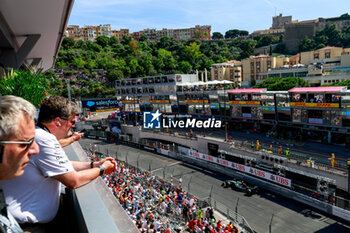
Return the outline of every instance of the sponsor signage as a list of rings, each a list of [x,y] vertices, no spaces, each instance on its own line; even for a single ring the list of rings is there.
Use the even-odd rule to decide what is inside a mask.
[[[135,100],[123,100],[122,103],[137,103],[137,101]]]
[[[252,116],[252,114],[248,113],[242,113],[242,117],[251,118]]]
[[[169,155],[169,151],[164,149],[158,148],[157,151],[158,153],[168,156]]]
[[[260,101],[229,101],[229,104],[246,105],[260,105]]]
[[[142,147],[147,150],[154,151],[156,151],[156,149],[151,147],[146,146]]]
[[[262,110],[265,111],[275,111],[274,107],[263,107]]]
[[[342,114],[344,116],[350,116],[350,111],[343,111]],[[350,106],[349,105],[349,107],[350,107]]]
[[[270,173],[262,170],[243,165],[244,164],[239,164],[212,156],[191,150],[190,149],[188,156],[191,157],[222,165],[223,166],[235,169],[236,170],[267,180],[277,184],[285,186],[290,188],[291,186],[291,179],[290,179]]]
[[[316,124],[323,124],[323,119],[313,118],[309,118],[309,123]]]
[[[96,112],[100,112],[113,111],[117,110],[119,108],[111,108],[107,109],[102,109],[96,110]]]
[[[92,99],[88,100],[82,100],[82,106],[83,108],[102,107],[118,107],[119,101],[116,99]]]
[[[169,100],[151,100],[148,102],[153,103],[169,103]]]
[[[278,110],[281,111],[290,111],[290,108],[285,108],[279,107]]]
[[[328,108],[339,108],[339,103],[312,103],[296,102],[292,102],[291,101],[290,106],[297,107],[311,107]]]
[[[208,100],[185,100],[185,103],[208,103]]]

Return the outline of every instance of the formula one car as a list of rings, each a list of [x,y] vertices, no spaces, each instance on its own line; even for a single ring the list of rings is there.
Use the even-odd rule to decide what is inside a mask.
[[[222,183],[221,187],[222,186],[225,188],[231,187],[232,188],[233,187],[233,183],[237,181],[235,180],[226,180]]]
[[[250,196],[258,192],[258,187],[249,184],[244,181],[231,180],[227,180],[221,185],[226,188],[229,187],[230,187],[235,190],[245,192],[247,196]]]

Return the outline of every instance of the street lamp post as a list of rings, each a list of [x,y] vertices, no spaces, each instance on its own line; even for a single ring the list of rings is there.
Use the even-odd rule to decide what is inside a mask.
[[[226,93],[225,82],[224,85],[224,114],[225,130],[225,141],[229,140],[228,139],[227,131],[227,127],[226,112]]]
[[[137,126],[137,120],[136,105],[136,97],[134,93],[134,95],[133,98],[134,96],[133,100],[134,104],[133,102],[134,110],[134,114],[135,122],[135,126]]]

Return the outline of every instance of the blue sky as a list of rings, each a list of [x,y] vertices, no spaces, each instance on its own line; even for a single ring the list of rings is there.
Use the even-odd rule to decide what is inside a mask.
[[[113,29],[118,30],[122,28],[129,28],[130,32],[139,31],[146,28],[155,28],[159,30],[163,28],[187,28],[196,25],[212,25],[212,32],[220,32],[224,34],[227,30],[234,29],[248,30],[250,33],[256,30],[268,29],[272,23],[272,17],[281,13],[286,16],[291,15],[293,20],[308,20],[320,17],[326,18],[339,16],[345,13],[350,13],[350,0],[238,0],[75,0],[68,25],[78,25],[82,26],[87,25],[111,24]]]

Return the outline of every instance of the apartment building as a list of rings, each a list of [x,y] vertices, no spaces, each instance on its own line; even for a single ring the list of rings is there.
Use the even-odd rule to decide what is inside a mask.
[[[83,33],[81,29],[78,25],[69,25],[71,26],[67,26],[66,32],[66,36],[74,39],[75,40],[82,40],[83,38]]]
[[[261,72],[258,80],[262,80],[262,77],[279,77],[283,78],[290,77],[298,77],[302,78],[312,86],[319,86],[344,81],[350,79],[350,48],[332,47],[325,47],[317,50],[299,53],[289,58],[289,65],[285,65],[281,67],[271,68],[265,72]]]
[[[166,36],[171,37],[177,40],[188,40],[192,39],[207,40],[211,40],[211,27],[212,26],[208,25],[203,26],[197,25],[196,26],[192,28],[174,29],[169,29],[163,28],[162,30],[150,29],[145,29],[141,31],[132,33],[131,35],[133,39],[138,40],[139,40],[142,35],[145,35],[148,39],[150,41],[159,41],[161,37],[162,37]]]
[[[300,54],[301,58],[300,63],[303,64],[308,65],[311,61],[316,60],[329,59],[341,56],[341,54],[342,54],[350,49],[350,48],[348,49],[340,47],[332,47],[328,46],[314,51],[301,52]]]
[[[128,36],[130,35],[129,30],[130,29],[120,29],[119,31],[117,30],[111,30],[111,36],[113,36],[117,37],[119,41],[122,41],[124,37],[124,36]]]
[[[228,61],[223,63],[213,64],[210,69],[211,76],[211,80],[217,80],[219,81],[226,80],[234,82],[237,86],[241,86],[242,84],[243,79],[242,70],[242,64],[240,61],[232,60],[233,61]]]
[[[66,32],[66,36],[74,39],[75,40],[85,40],[85,41],[89,40],[94,41],[95,38],[99,36],[104,36],[111,37],[111,25],[109,24],[104,24],[106,25],[92,26],[85,26],[81,28],[77,25],[73,25],[67,26]]]
[[[94,38],[96,38],[96,35],[97,31],[95,26],[84,26],[86,27],[82,28],[83,34],[83,39],[81,40],[89,40],[94,41]]]
[[[138,32],[134,32],[130,34],[129,29],[111,30],[111,24],[104,24],[106,25],[92,26],[85,26],[81,28],[77,25],[71,25],[67,27],[66,32],[66,36],[74,39],[75,40],[90,40],[94,41],[96,37],[101,36],[108,36],[106,37],[116,36],[121,42],[124,36],[131,36],[135,40],[140,40],[142,35],[146,36],[148,40],[153,42],[160,41],[160,37],[161,38],[165,36],[171,37],[177,40],[187,40],[192,39],[207,40],[211,40],[211,25],[206,25],[202,26],[198,25],[192,28],[174,29],[169,29],[163,28],[162,30],[150,29],[148,28]]]
[[[264,55],[261,55],[257,56],[252,56],[248,58],[241,61],[243,70],[243,80],[242,85],[245,86],[249,86],[251,85],[251,81],[255,80],[256,81],[264,80],[268,78],[268,75],[261,75],[261,73],[265,72],[272,68],[282,67],[284,65],[288,65],[289,63],[289,58],[284,56],[274,56]]]

